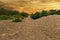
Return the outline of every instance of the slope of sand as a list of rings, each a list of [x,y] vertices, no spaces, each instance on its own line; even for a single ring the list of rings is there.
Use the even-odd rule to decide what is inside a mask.
[[[55,15],[54,16],[50,16],[39,18],[41,19],[33,20],[29,18],[24,19],[22,23],[14,23],[10,21],[6,20],[2,21],[0,21],[0,40],[60,40],[60,16],[58,15],[59,16]]]

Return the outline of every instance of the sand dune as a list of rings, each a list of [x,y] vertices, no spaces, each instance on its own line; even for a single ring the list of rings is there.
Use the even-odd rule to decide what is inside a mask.
[[[23,20],[23,22],[19,23],[14,23],[10,21],[6,20],[2,21],[0,21],[0,40],[60,40],[60,15],[53,15],[55,16],[50,15],[52,16],[43,17],[39,19],[35,20],[30,19],[29,17]]]

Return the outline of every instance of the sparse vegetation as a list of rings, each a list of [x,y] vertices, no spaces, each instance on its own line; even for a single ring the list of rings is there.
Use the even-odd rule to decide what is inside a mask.
[[[0,20],[8,20],[9,19],[13,21],[14,22],[21,22],[24,18],[28,17],[29,14],[25,13],[26,12],[21,12],[21,13],[17,11],[13,10],[3,9],[5,8],[0,8]]]
[[[41,17],[49,15],[50,14],[46,13],[48,12],[43,10],[42,12],[37,12],[33,14],[31,14],[31,18],[33,19],[37,19]]]
[[[58,11],[57,9],[57,14],[60,15],[60,8]]]
[[[13,11],[9,10],[7,13],[7,15],[11,16],[15,15],[19,15],[20,13],[17,11]]]
[[[29,14],[25,12],[21,12],[21,13],[17,11],[13,10],[3,9],[5,8],[0,8],[0,20],[8,20],[9,19],[13,21],[14,22],[20,22],[25,18],[29,16]],[[32,19],[36,19],[40,18],[44,16],[53,15],[60,15],[60,9],[58,10],[54,10],[52,9],[48,11],[44,10],[40,11],[42,12],[37,12],[30,15],[30,16]]]
[[[11,21],[13,22],[22,22],[22,19],[16,18]]]
[[[0,20],[8,20],[10,17],[9,16],[1,15],[0,18]]]
[[[26,18],[26,16],[27,18],[29,14],[24,12],[20,12],[22,13],[20,15]]]
[[[33,14],[32,13],[30,17],[33,19],[37,19],[40,18],[40,12],[37,12]]]
[[[57,10],[54,10],[52,9],[48,11],[49,15],[56,15],[57,14]]]
[[[40,15],[41,15],[41,17],[50,15],[48,13],[48,12],[43,10]]]
[[[48,11],[44,10],[40,11],[42,12],[37,12],[33,14],[30,15],[32,16],[29,16],[33,19],[37,19],[40,18],[44,16],[55,15],[60,15],[60,9],[58,10],[54,10],[52,9]]]

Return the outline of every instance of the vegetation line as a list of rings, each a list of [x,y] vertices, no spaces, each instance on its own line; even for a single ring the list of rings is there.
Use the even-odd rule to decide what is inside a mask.
[[[13,10],[9,10],[4,8],[0,8],[0,20],[12,20],[14,22],[22,22],[23,19],[28,17],[29,16],[31,17],[29,18],[35,19],[33,20],[40,18],[44,16],[53,15],[60,15],[60,9],[58,10],[54,10],[52,9],[48,11],[44,10],[40,11],[42,12],[38,12],[31,14],[29,14],[25,12],[21,12],[21,13],[17,11]]]

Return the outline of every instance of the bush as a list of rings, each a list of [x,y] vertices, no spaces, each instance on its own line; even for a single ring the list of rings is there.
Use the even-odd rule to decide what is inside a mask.
[[[0,8],[0,15],[5,15],[7,12],[7,10],[3,8]]]
[[[3,15],[1,15],[0,18],[0,20],[5,20],[9,19],[9,16]]]
[[[7,15],[14,16],[12,15],[17,15],[21,14],[17,11],[15,11],[9,10],[7,13]]]
[[[48,13],[48,12],[43,10],[40,15],[41,17],[50,15]]]
[[[13,15],[18,15],[21,14],[17,11],[13,10],[9,10],[4,8],[0,8],[0,15],[8,15],[12,16]]]
[[[57,10],[49,10],[49,14],[52,15],[53,15],[57,14]]]
[[[18,18],[16,18],[11,21],[15,22],[22,22],[22,20]]]
[[[15,22],[21,22],[23,18],[24,19],[26,16],[27,18],[29,14],[24,12],[20,13],[18,11],[5,9],[6,8],[0,8],[0,20],[2,20],[13,19],[12,21]],[[14,20],[14,18],[15,18],[15,19]]]
[[[20,15],[20,16],[27,17],[28,17],[29,14],[24,12],[23,11]]]
[[[48,12],[43,10],[40,14],[40,12],[36,12],[35,14],[31,14],[31,18],[33,19],[37,19],[41,17],[49,15]]]
[[[57,9],[57,14],[60,15],[60,8],[58,11]]]
[[[4,8],[0,8],[0,20],[7,20],[7,19],[13,19],[12,21],[14,22],[21,22],[24,18],[28,17],[29,15],[28,13],[22,12],[20,14],[18,11],[15,11],[15,10],[9,10]],[[45,11],[45,10],[42,10],[42,12],[36,12],[36,13],[30,15],[31,18],[33,19],[37,19],[44,16],[48,16],[48,15],[60,15],[60,9],[59,10],[54,10],[52,9],[53,10]],[[15,18],[15,19],[14,19]]]
[[[38,12],[34,13],[36,14],[31,14],[31,16],[29,16],[33,19],[37,19],[40,18],[40,13]]]

